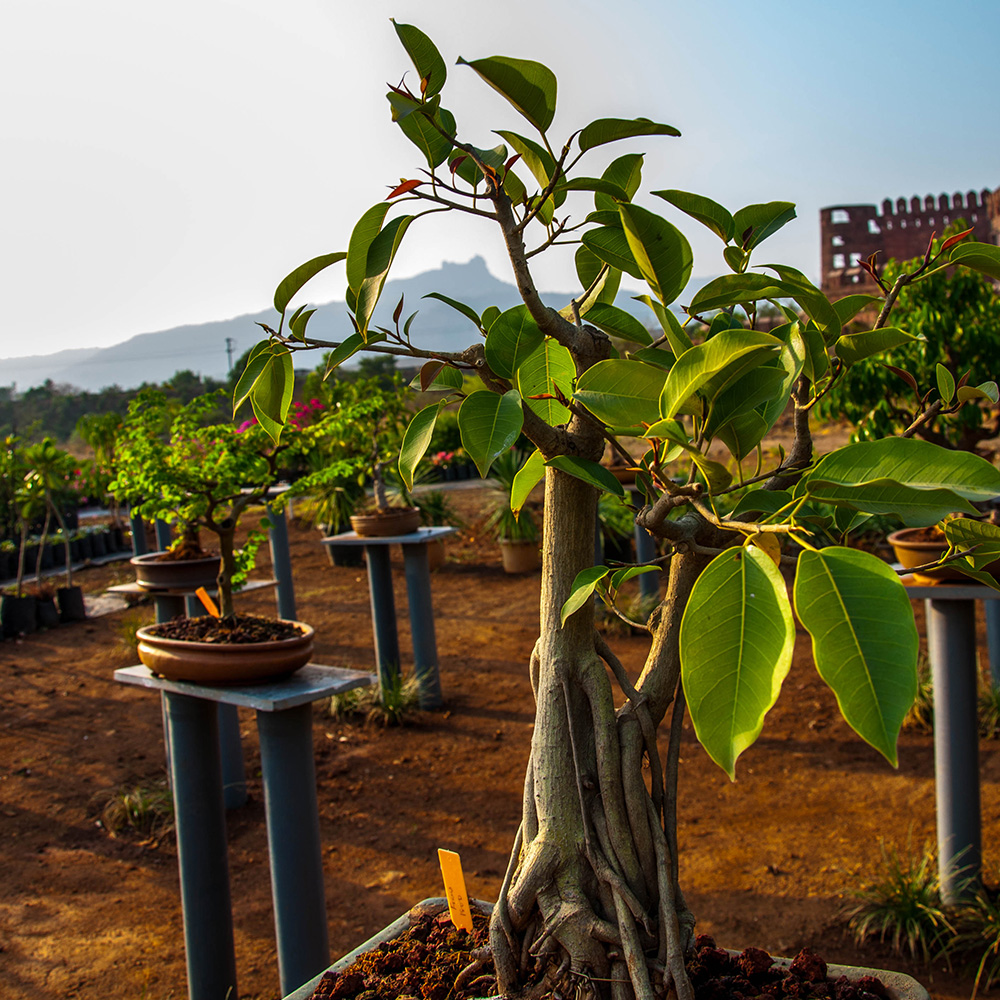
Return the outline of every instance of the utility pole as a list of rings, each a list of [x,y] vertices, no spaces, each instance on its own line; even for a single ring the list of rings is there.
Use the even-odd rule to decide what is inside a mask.
[[[233,363],[232,356],[235,343],[234,339],[231,337],[226,337],[226,349],[228,364],[227,373],[231,375],[233,368]]]

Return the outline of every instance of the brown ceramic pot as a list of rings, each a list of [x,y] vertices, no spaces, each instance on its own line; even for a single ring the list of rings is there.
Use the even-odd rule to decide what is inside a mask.
[[[204,684],[235,684],[256,683],[289,675],[307,664],[311,658],[315,633],[313,627],[297,621],[303,633],[288,639],[259,643],[235,644],[211,643],[177,640],[150,635],[148,626],[137,630],[139,660],[153,672],[170,680]]]
[[[137,585],[150,590],[195,590],[201,587],[213,587],[216,583],[220,566],[220,558],[216,556],[207,556],[203,558],[182,560],[162,558],[164,552],[154,552],[134,557],[129,561],[135,568]]]
[[[538,568],[540,564],[538,540],[513,540],[501,539],[499,543],[503,568],[507,574],[520,574],[532,572]]]
[[[890,534],[887,539],[892,546],[896,559],[906,570],[932,562],[940,558],[948,548],[948,544],[943,535],[936,534],[926,528],[904,528]],[[917,582],[939,582],[943,580],[963,581],[972,585],[975,581],[950,566],[945,566],[938,569],[912,574]],[[984,567],[986,572],[1000,579],[1000,559]]]
[[[420,510],[415,508],[391,508],[385,511],[368,514],[357,514],[350,517],[352,529],[361,537],[385,537],[407,535],[417,531],[421,523]]]

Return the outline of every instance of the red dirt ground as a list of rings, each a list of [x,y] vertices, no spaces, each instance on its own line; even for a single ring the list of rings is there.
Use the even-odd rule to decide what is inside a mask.
[[[120,640],[127,617],[151,618],[148,606],[0,644],[0,995],[6,1000],[104,999],[108,997],[182,998],[186,989],[175,845],[171,837],[145,841],[127,833],[112,839],[99,823],[101,808],[115,788],[164,778],[159,701],[152,694],[113,683],[112,669],[135,661]],[[475,525],[450,544],[449,561],[432,576],[445,711],[420,716],[407,728],[385,729],[332,719],[320,703],[314,707],[314,731],[332,959],[346,952],[422,898],[441,894],[436,848],[460,851],[471,895],[495,899],[519,817],[520,790],[533,721],[527,662],[536,631],[539,576],[505,577],[495,548],[476,531],[480,493],[456,493],[461,512]],[[792,672],[758,742],[742,759],[733,785],[686,733],[682,756],[680,830],[683,880],[700,927],[733,949],[753,945],[787,956],[808,944],[830,961],[901,969],[917,976],[942,1000],[956,1000],[971,994],[971,979],[905,961],[883,949],[853,947],[839,914],[852,890],[876,870],[880,840],[903,850],[934,840],[933,748],[930,736],[906,731],[901,740],[899,771],[894,771],[840,722],[834,699],[809,664],[807,637],[800,634]],[[252,716],[241,714],[251,800],[228,817],[240,997],[269,999],[279,996],[257,739]],[[299,616],[317,629],[316,661],[371,669],[373,657],[365,570],[330,567],[314,530],[295,524],[291,533]],[[1000,744],[982,743],[984,845],[988,870],[996,870],[995,834],[1000,830]],[[126,563],[79,574],[88,593],[130,578]],[[640,668],[648,639],[618,635],[612,641],[630,672]],[[404,666],[409,642],[400,558],[396,581]],[[240,599],[242,610],[270,613],[273,600],[267,591]]]

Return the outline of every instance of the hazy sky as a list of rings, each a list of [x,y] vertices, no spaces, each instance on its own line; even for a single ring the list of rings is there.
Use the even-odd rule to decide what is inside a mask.
[[[0,289],[5,309],[0,357],[115,344],[135,334],[264,309],[283,274],[315,254],[346,248],[353,221],[402,177],[414,176],[423,159],[390,122],[384,85],[413,72],[388,19],[417,24],[435,40],[450,69],[443,103],[456,114],[462,139],[490,146],[490,127],[530,133],[532,128],[455,59],[501,54],[541,60],[557,74],[560,87],[554,141],[600,116],[648,117],[678,126],[684,137],[635,140],[616,149],[647,152],[643,189],[678,188],[703,192],[733,210],[751,202],[781,199],[797,202],[799,215],[760,258],[785,260],[818,279],[818,209],[823,206],[1000,185],[1000,131],[996,126],[996,39],[1000,33],[999,0],[758,0],[505,0],[501,3],[386,0],[14,0],[0,19],[0,166],[3,196]],[[482,253],[494,274],[507,278],[498,235],[476,219],[435,219],[410,230],[394,271],[400,277]],[[719,242],[685,221],[699,275],[720,273]],[[541,287],[573,288],[572,247],[536,275]],[[343,297],[342,264],[331,279],[309,287],[314,302]],[[680,222],[666,203],[646,196],[636,199]],[[608,157],[596,150],[585,172],[600,173]]]

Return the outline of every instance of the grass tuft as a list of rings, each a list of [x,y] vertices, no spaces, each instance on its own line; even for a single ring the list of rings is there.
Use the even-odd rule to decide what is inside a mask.
[[[354,716],[362,716],[368,723],[389,726],[405,725],[419,707],[419,687],[416,677],[397,671],[385,686],[375,685],[353,689],[341,695],[332,695],[328,708],[329,715],[335,718],[344,719]]]
[[[172,831],[174,823],[174,811],[172,794],[165,778],[155,782],[116,789],[105,803],[101,811],[101,823],[113,839],[125,832],[135,832],[145,838],[160,838]]]

